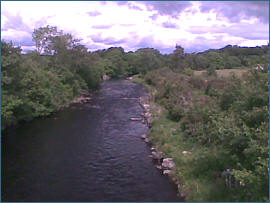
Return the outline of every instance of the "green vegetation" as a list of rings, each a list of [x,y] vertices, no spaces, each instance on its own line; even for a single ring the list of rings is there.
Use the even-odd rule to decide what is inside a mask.
[[[148,71],[154,68],[161,68],[164,64],[163,56],[157,50],[150,48],[140,49],[135,52],[125,53],[122,47],[113,47],[106,50],[99,50],[91,53],[87,51],[87,48],[71,35],[58,30],[57,27],[48,26],[33,30],[33,37],[37,50],[23,55],[20,47],[15,47],[12,42],[1,41],[2,73],[1,89],[2,91],[2,109],[1,114],[2,120],[1,124],[2,130],[21,121],[28,121],[36,117],[45,116],[67,105],[76,97],[86,90],[98,88],[104,74],[108,75],[112,78],[118,78],[140,73],[144,74]]]
[[[244,73],[246,73],[249,69],[247,68],[245,69],[229,69],[215,70],[216,74],[220,77],[228,77],[234,75],[238,77],[242,77]],[[203,70],[199,71],[193,71],[194,75],[198,76],[203,74],[207,74],[207,71],[206,70]]]
[[[33,37],[38,51],[22,54],[20,47],[16,47],[10,42],[1,41],[2,73],[1,85],[2,95],[2,130],[21,121],[27,121],[40,116],[45,116],[67,105],[75,98],[87,90],[98,88],[104,74],[114,78],[119,78],[139,74],[136,79],[148,87],[153,96],[155,104],[154,115],[158,118],[153,124],[150,137],[159,150],[175,160],[176,166],[173,174],[182,185],[181,190],[190,201],[267,201],[269,196],[269,181],[268,127],[269,97],[268,99],[269,46],[246,48],[235,46],[227,46],[218,50],[209,50],[202,53],[186,54],[181,46],[176,46],[174,53],[167,55],[163,55],[157,50],[150,48],[145,48],[132,52],[125,53],[122,47],[113,47],[106,50],[100,50],[93,52],[88,52],[86,47],[71,35],[58,31],[56,27],[48,26],[34,30]],[[264,68],[258,70],[254,70],[255,66]],[[161,111],[157,104],[162,106],[165,110]]]
[[[71,35],[58,32],[56,27],[48,27],[34,30],[33,37],[37,45],[38,51],[33,52],[23,55],[19,47],[14,47],[12,43],[8,43],[3,41],[1,43],[2,69],[1,68],[2,78],[1,84],[2,92],[2,109],[1,113],[2,119],[2,129],[23,120],[27,121],[39,116],[47,115],[70,103],[72,99],[79,95],[84,90],[91,88],[95,88],[98,84],[102,76],[102,70],[94,60],[91,60],[92,55],[88,53],[86,48],[78,43]],[[44,55],[39,54],[43,51]]]
[[[223,77],[222,73],[217,75],[209,74],[191,74],[190,70],[179,72],[175,72],[168,68],[164,68],[149,72],[144,76],[139,76],[135,80],[146,85],[151,92],[155,102],[164,107],[162,114],[154,122],[149,136],[156,147],[174,160],[176,165],[173,175],[181,184],[180,192],[184,193],[188,201],[268,201],[269,193],[269,174],[268,119],[269,106],[268,89],[268,72],[261,70],[253,70],[245,71],[241,78],[234,75]]]

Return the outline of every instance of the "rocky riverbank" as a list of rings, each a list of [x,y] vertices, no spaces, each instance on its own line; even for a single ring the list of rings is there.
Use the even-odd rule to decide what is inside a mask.
[[[164,153],[160,151],[155,147],[153,142],[151,142],[151,139],[146,135],[148,134],[144,134],[140,136],[149,146],[151,150],[151,154],[148,156],[153,159],[156,165],[156,168],[164,175],[168,175],[171,179],[177,186],[179,191],[182,186],[179,180],[175,179],[177,178],[173,176],[173,171],[175,167],[174,159],[170,157],[166,157]],[[162,107],[156,105],[151,101],[153,100],[150,94],[149,95],[145,97],[141,97],[139,100],[140,104],[145,111],[142,116],[143,116],[142,122],[146,124],[150,129],[154,120],[158,118],[162,111]],[[177,194],[183,198],[185,198],[185,194],[183,192],[179,192],[179,194]]]

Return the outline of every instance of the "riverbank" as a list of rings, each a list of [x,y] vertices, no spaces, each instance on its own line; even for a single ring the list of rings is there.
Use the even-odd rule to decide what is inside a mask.
[[[157,169],[162,171],[163,175],[168,175],[171,180],[177,185],[178,191],[178,195],[186,201],[233,201],[228,195],[228,191],[222,178],[218,176],[212,179],[218,181],[208,181],[208,178],[200,177],[201,174],[193,175],[194,160],[197,160],[206,148],[202,149],[196,148],[191,143],[186,141],[181,135],[182,133],[178,123],[170,119],[169,113],[165,108],[154,101],[155,96],[157,95],[157,91],[154,87],[149,85],[138,75],[133,78],[132,82],[140,84],[146,88],[149,92],[149,96],[145,99],[142,100],[142,106],[147,106],[148,110],[146,108],[146,116],[150,113],[152,121],[151,125],[151,129],[144,139],[146,139],[152,152],[150,157],[158,161],[156,165]],[[162,161],[167,161],[168,159],[172,161],[173,167],[169,169],[162,167]],[[202,168],[208,167],[203,165],[202,164]]]
[[[181,189],[182,185],[180,180],[175,174],[175,158],[172,158],[171,154],[166,152],[163,148],[156,140],[155,132],[160,125],[168,127],[172,130],[176,130],[174,126],[168,125],[168,121],[162,122],[162,118],[166,115],[166,111],[159,105],[153,102],[152,92],[151,91],[147,97],[140,98],[140,103],[145,111],[144,115],[143,123],[147,124],[148,127],[151,128],[150,132],[141,136],[142,139],[149,145],[151,152],[148,158],[152,158],[155,162],[156,168],[164,175],[168,175],[171,180],[175,183],[178,189],[178,195],[185,201],[185,193]],[[134,81],[141,84],[137,77]]]
[[[166,143],[164,148],[159,142],[158,137],[155,133],[160,133],[160,136],[163,137],[163,142],[166,142],[164,135],[164,133],[171,131],[172,133],[176,132],[176,123],[166,119],[167,111],[161,106],[154,102],[153,98],[156,92],[156,90],[147,84],[141,79],[139,75],[136,76],[128,80],[140,84],[146,88],[149,93],[147,96],[140,98],[140,103],[142,107],[145,111],[143,115],[144,118],[143,121],[151,129],[148,134],[141,135],[141,137],[149,146],[151,150],[151,154],[148,156],[155,161],[156,168],[164,175],[167,175],[176,185],[178,189],[178,194],[182,199],[186,199],[185,194],[182,189],[183,185],[180,178],[175,174],[178,168],[175,163],[176,157],[166,149]],[[185,155],[189,152],[183,151]],[[164,132],[160,132],[161,129]]]
[[[267,201],[269,196],[268,171],[269,158],[268,135],[268,84],[268,74],[261,71],[249,71],[240,78],[233,76],[227,78],[209,75],[196,76],[187,72],[175,72],[165,68],[152,71],[143,76],[136,76],[133,80],[147,88],[151,94],[154,105],[161,105],[162,111],[152,124],[151,130],[147,137],[158,151],[163,153],[164,157],[172,158],[175,165],[170,175],[179,186],[179,193],[185,196],[186,201]]]
[[[52,115],[58,112],[70,107],[75,104],[83,104],[87,103],[92,100],[91,99],[94,92],[94,90],[90,91],[91,90],[85,91],[82,91],[80,95],[74,98],[69,101],[64,105],[62,105],[55,109],[53,109],[41,115],[35,116],[26,120],[18,120],[17,122],[13,122],[13,123],[7,126],[2,126],[1,131],[3,133],[7,130],[11,128],[20,126],[20,125],[34,120],[40,118],[44,118]],[[53,118],[56,120],[59,118],[55,117]]]

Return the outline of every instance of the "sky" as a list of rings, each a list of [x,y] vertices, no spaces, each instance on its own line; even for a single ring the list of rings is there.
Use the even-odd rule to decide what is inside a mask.
[[[215,49],[230,45],[246,46],[251,47],[255,46],[266,45],[269,41],[269,1],[162,1],[86,1],[1,1],[1,40],[12,41],[16,46],[21,46],[24,52],[35,49],[35,44],[32,40],[32,34],[35,29],[49,25],[52,26],[57,26],[58,30],[62,30],[66,33],[70,33],[91,51],[113,47],[122,47],[126,51],[135,51],[140,48],[154,48],[159,50],[162,54],[172,53],[175,48],[176,44],[182,46],[187,53],[196,52],[200,52],[211,48]]]

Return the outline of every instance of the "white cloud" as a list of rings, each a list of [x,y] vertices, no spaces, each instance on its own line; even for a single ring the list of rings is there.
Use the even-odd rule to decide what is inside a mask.
[[[1,21],[2,39],[12,39],[17,38],[18,42],[30,37],[33,30],[41,26],[51,25],[56,26],[65,32],[71,33],[77,38],[82,39],[82,43],[85,44],[91,51],[97,48],[107,48],[111,46],[122,46],[127,51],[143,47],[138,47],[145,45],[164,50],[173,50],[176,42],[191,51],[194,50],[198,51],[197,44],[199,39],[207,39],[212,42],[205,48],[214,48],[211,46],[216,46],[226,44],[236,44],[261,45],[261,43],[267,41],[269,35],[268,24],[258,23],[255,17],[248,19],[242,19],[237,22],[232,22],[217,17],[218,14],[213,10],[201,13],[200,6],[205,2],[194,2],[181,4],[179,1],[177,5],[183,5],[179,10],[168,4],[174,4],[174,2],[166,2],[167,9],[173,9],[173,16],[168,15],[170,10],[166,11],[158,3],[151,7],[151,2],[120,2],[121,6],[116,2],[78,1],[35,1],[27,2],[3,1],[1,9],[2,14]],[[252,32],[256,23],[260,26],[258,33],[253,33],[253,40],[247,38],[247,33]],[[106,41],[94,42],[91,36],[98,36]],[[227,28],[234,28],[233,33]],[[201,27],[199,31],[195,32],[195,29]],[[217,27],[224,30],[217,30]],[[259,40],[254,38],[261,37]],[[22,42],[23,48],[26,48]],[[109,44],[111,40],[113,44]],[[115,44],[118,40],[119,44]],[[241,32],[238,27],[242,29]],[[267,39],[260,39],[266,37]]]

